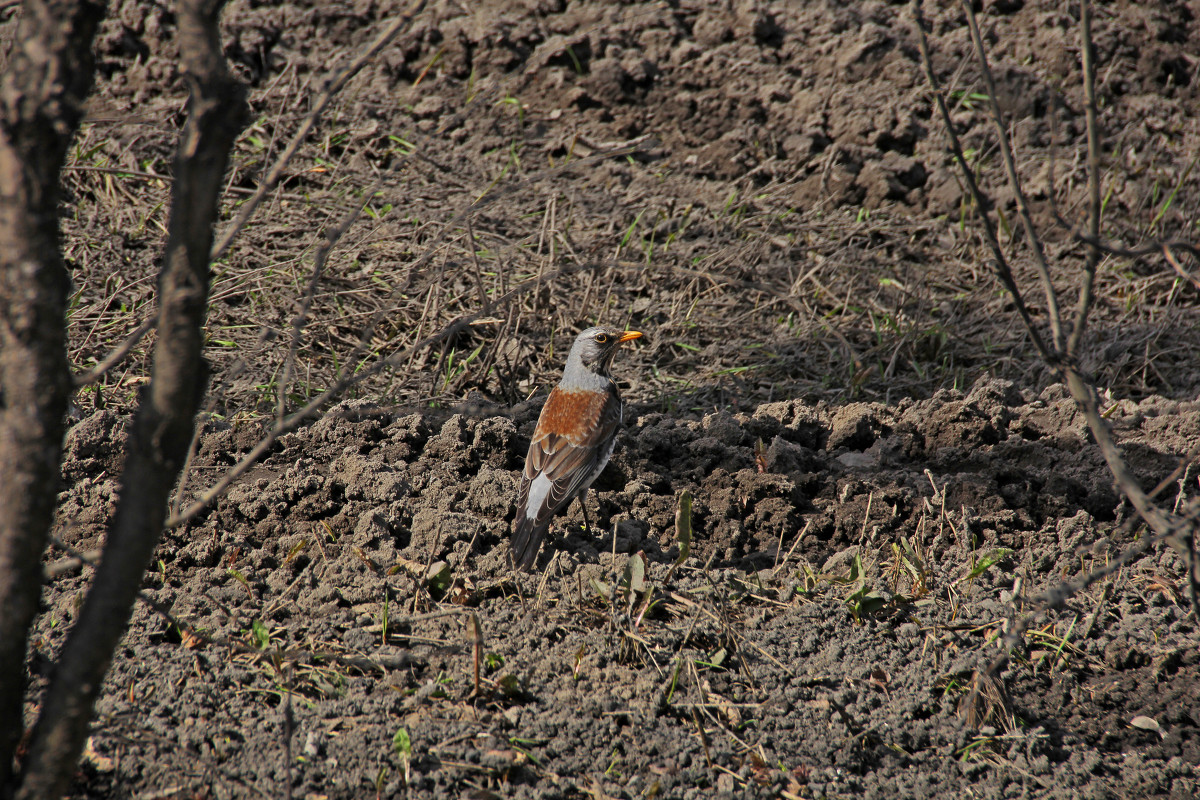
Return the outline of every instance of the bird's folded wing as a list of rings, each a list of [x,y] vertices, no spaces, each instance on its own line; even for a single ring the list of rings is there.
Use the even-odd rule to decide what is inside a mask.
[[[614,393],[606,393],[590,423],[575,435],[543,431],[536,432],[526,462],[519,514],[529,515],[528,502],[539,501],[533,516],[534,527],[540,527],[577,493],[581,485],[594,471],[602,458],[608,456],[608,446],[616,432],[621,417],[620,400]],[[543,477],[550,482],[542,497],[537,497],[537,480]]]

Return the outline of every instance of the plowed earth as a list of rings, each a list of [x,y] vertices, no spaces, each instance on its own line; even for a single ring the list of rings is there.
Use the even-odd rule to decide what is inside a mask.
[[[405,356],[312,423],[286,435],[206,511],[165,534],[142,591],[182,627],[141,602],[110,673],[72,795],[80,797],[878,797],[1192,798],[1200,794],[1200,638],[1175,551],[1153,547],[1048,612],[1038,597],[1107,563],[1145,538],[1068,395],[1035,360],[1007,297],[991,282],[923,83],[910,7],[883,3],[542,3],[433,3],[338,96],[272,199],[216,269],[211,320],[212,402],[181,492],[181,507],[246,455],[266,435],[317,235],[368,203],[333,251],[299,342],[288,408],[322,390],[347,360]],[[71,356],[85,370],[149,313],[173,138],[183,111],[168,9],[115,3],[98,46],[104,71],[71,169],[64,241],[79,290]],[[1193,4],[1111,2],[1097,10],[1109,205],[1121,241],[1194,232],[1198,25]],[[1197,496],[1196,471],[1175,471],[1200,438],[1197,290],[1157,264],[1105,261],[1084,361],[1110,395],[1104,410],[1138,479],[1170,506]],[[597,319],[646,331],[615,363],[629,406],[616,454],[589,497],[590,531],[576,505],[558,519],[533,575],[512,575],[506,546],[518,476],[539,409],[574,331]],[[1083,196],[1076,12],[1056,2],[988,3],[982,18],[1025,174],[1069,303],[1081,250],[1052,220],[1050,200],[1073,220]],[[226,53],[251,88],[255,119],[237,154],[230,197],[241,200],[281,150],[329,70],[359,53],[398,7],[362,4],[232,4],[225,17]],[[100,546],[117,498],[128,411],[150,352],[145,342],[98,387],[81,392],[65,455],[58,539],[82,551]],[[999,174],[960,11],[931,7],[936,65],[985,178]],[[88,566],[49,581],[29,660],[34,691],[44,686],[92,571]],[[994,680],[977,677],[1026,614],[1036,614]],[[682,562],[675,514],[683,491],[693,496],[691,550]],[[448,340],[406,350],[466,313],[483,314]],[[615,143],[633,142],[633,155],[560,167]],[[1019,274],[1032,272],[1014,243]]]

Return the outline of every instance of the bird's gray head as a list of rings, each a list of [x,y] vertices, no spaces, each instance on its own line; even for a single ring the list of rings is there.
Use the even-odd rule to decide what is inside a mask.
[[[639,338],[644,334],[637,331],[624,331],[610,327],[599,326],[586,329],[577,336],[571,349],[564,374],[564,383],[573,378],[584,380],[589,374],[606,378],[610,377],[609,370],[616,352],[622,343]]]

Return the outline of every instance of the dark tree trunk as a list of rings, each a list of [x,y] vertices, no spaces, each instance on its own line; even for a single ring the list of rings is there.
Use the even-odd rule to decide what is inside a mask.
[[[82,0],[26,0],[5,73],[0,80],[0,796],[11,795],[13,755],[23,729],[24,672],[28,630],[37,609],[42,582],[41,563],[57,497],[64,418],[71,388],[65,345],[65,304],[71,282],[60,252],[58,217],[60,170],[82,115],[82,105],[93,84],[94,62],[91,44],[104,13],[104,4]]]

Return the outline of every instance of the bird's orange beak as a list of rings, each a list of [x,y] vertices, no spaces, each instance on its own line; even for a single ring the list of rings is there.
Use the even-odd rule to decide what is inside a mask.
[[[643,333],[639,331],[626,331],[617,340],[618,344],[643,337]]]

